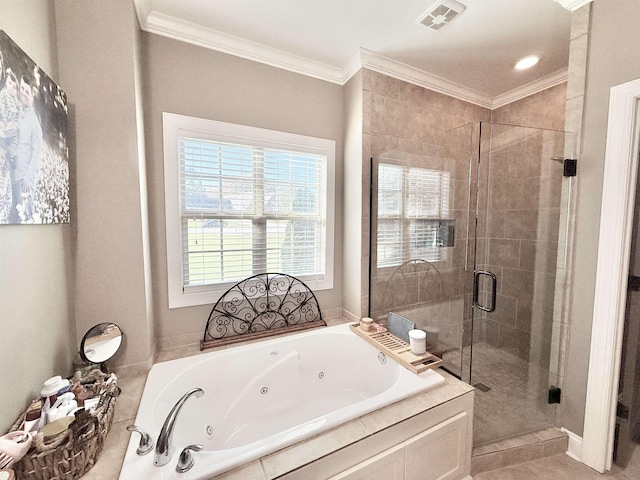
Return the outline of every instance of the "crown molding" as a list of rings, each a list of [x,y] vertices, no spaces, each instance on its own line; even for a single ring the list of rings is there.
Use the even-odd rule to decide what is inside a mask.
[[[478,105],[490,109],[493,102],[493,97],[475,90],[437,76],[403,63],[388,58],[363,48],[360,48],[359,52],[360,62],[360,66],[404,81]]]
[[[352,56],[342,68],[342,85],[346,84],[356,73],[363,68],[362,59],[361,61],[362,56],[361,51],[364,49],[359,48]]]
[[[554,0],[566,9],[572,11],[572,12],[577,10],[587,4],[592,2],[594,0]]]
[[[564,68],[547,76],[495,97],[490,108],[493,109],[498,108],[505,105],[542,91],[567,81],[568,77],[568,69]]]
[[[373,52],[360,47],[342,68],[335,67],[298,56],[208,28],[154,11],[151,7],[151,0],[133,0],[141,29],[145,31],[271,66],[336,84],[343,85],[363,67],[404,81],[490,109],[499,107],[559,84],[567,80],[567,70],[560,71],[496,97],[491,96]],[[561,3],[585,4],[592,0],[555,0]]]
[[[141,28],[145,31],[225,53],[250,60],[333,83],[342,84],[343,77],[341,69],[317,62],[276,49],[272,48],[231,35],[227,34],[170,16],[151,11],[141,23]]]
[[[147,18],[150,14],[152,10],[151,5],[151,0],[134,0],[133,2],[136,13],[141,29],[145,31],[145,23]]]

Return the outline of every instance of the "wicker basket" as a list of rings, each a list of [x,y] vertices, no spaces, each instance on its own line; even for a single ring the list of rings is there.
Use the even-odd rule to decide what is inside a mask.
[[[45,441],[42,432],[35,435],[31,450],[19,461],[12,466],[16,475],[16,480],[71,480],[78,479],[93,467],[103,449],[105,441],[113,420],[116,399],[120,392],[116,382],[112,382],[101,396],[99,403],[93,413],[83,410],[78,411],[75,415],[76,419],[69,428],[55,437],[49,438]],[[89,385],[105,379],[110,376],[95,368],[87,377],[80,378],[80,372],[76,372],[72,382],[80,381],[83,385]],[[23,422],[25,413],[15,423],[11,430],[17,430]]]

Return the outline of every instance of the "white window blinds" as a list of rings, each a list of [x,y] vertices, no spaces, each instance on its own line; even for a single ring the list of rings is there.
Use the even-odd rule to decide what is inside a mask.
[[[332,268],[327,265],[333,250],[327,247],[333,236],[332,226],[333,188],[333,142],[249,127],[206,121],[207,130],[183,127],[175,129],[175,142],[177,170],[177,189],[178,240],[180,275],[180,287],[183,294],[225,289],[234,283],[255,274],[267,272],[278,272],[296,276],[311,285],[315,282],[332,285]],[[165,113],[165,149],[168,135],[166,130],[167,118]],[[186,117],[172,116],[180,120]],[[169,208],[167,218],[169,229]]]
[[[449,215],[449,192],[450,172],[380,163],[378,167],[378,216],[377,239],[377,268],[396,266],[413,259],[421,259],[433,262],[445,259],[446,251],[439,247],[440,221]]]

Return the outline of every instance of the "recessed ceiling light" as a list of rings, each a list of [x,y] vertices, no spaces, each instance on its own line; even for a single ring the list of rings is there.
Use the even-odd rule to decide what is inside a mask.
[[[538,56],[532,55],[533,56],[528,56],[523,58],[516,63],[514,67],[517,70],[523,70],[528,69],[534,66],[538,63],[540,59]]]

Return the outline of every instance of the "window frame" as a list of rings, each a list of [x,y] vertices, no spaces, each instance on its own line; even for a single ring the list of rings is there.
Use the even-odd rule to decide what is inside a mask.
[[[335,141],[326,139],[247,126],[176,114],[163,112],[163,136],[167,270],[168,301],[170,309],[215,303],[225,291],[238,281],[200,286],[194,288],[184,289],[183,282],[182,215],[180,203],[179,138],[184,135],[207,140],[249,144],[270,148],[277,148],[310,153],[326,155],[325,242],[325,257],[324,274],[321,278],[298,276],[314,291],[333,289],[335,210]]]
[[[410,231],[414,222],[438,222],[448,219],[451,209],[451,177],[448,171],[409,165],[379,162],[377,172],[383,166],[396,167],[401,171],[400,208],[397,214],[386,213],[381,215],[379,204],[377,208],[378,215],[375,234],[376,242],[376,251],[379,252],[380,246],[380,223],[400,222],[400,241],[396,242],[400,249],[401,257],[397,263],[392,263],[387,260],[381,266],[381,259],[379,253],[376,254],[376,271],[390,271],[399,267],[412,259],[411,244],[412,237]],[[411,178],[410,180],[411,169],[435,174],[438,178],[439,188],[437,201],[438,205],[436,214],[429,215],[410,213]],[[446,262],[448,258],[447,248],[436,246],[427,248],[432,256],[426,260],[432,263],[439,263]],[[378,203],[380,200],[380,186],[378,186]]]

